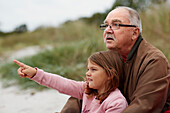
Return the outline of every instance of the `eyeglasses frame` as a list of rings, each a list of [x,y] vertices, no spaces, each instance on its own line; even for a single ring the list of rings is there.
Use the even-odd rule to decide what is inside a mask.
[[[117,29],[113,29],[111,25],[105,24],[101,24],[100,27],[101,30],[105,30],[108,26],[113,30],[117,30]],[[120,27],[138,27],[136,25],[132,25],[124,24],[117,24],[117,26],[119,26],[118,30]],[[103,26],[107,27],[104,29],[102,29]]]

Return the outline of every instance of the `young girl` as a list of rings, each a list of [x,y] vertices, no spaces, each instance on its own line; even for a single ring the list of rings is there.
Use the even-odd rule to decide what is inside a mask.
[[[118,87],[120,74],[122,73],[122,63],[120,60],[118,55],[112,51],[101,51],[103,52],[99,52],[95,53],[88,58],[88,62],[86,76],[86,81],[84,82],[79,82],[72,80],[64,78],[58,75],[45,72],[42,70],[37,68],[33,68],[20,62],[16,60],[14,60],[15,63],[21,67],[18,70],[18,74],[22,77],[26,77],[31,79],[42,85],[58,90],[60,92],[83,100],[82,109],[82,113],[119,113],[124,110],[127,106],[128,105],[126,100],[117,87]]]

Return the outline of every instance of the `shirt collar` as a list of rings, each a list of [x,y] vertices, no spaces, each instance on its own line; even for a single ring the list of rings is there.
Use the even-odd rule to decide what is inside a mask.
[[[139,34],[138,38],[135,43],[128,55],[126,61],[126,62],[130,60],[132,59],[130,58],[132,58],[134,54],[137,50],[140,44],[143,39],[141,34]]]

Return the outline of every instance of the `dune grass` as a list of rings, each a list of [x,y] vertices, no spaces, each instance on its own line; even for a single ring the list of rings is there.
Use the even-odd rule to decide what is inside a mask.
[[[17,59],[31,66],[40,68],[46,71],[51,73],[55,73],[70,79],[78,80],[82,80],[85,75],[86,69],[86,62],[88,57],[94,52],[99,51],[106,50],[105,46],[103,42],[103,32],[95,25],[90,25],[81,21],[76,21],[72,22],[68,22],[64,24],[57,28],[47,27],[49,28],[40,28],[34,31],[21,34],[17,34],[11,35],[7,37],[0,37],[0,55],[6,53],[4,52],[16,50],[29,46],[37,45],[42,46],[50,45],[54,47],[52,50],[49,50],[39,53],[36,55],[22,59]],[[161,50],[165,54],[170,62],[170,26],[170,8],[163,6],[154,7],[149,10],[145,12],[141,12],[141,16],[143,27],[143,37],[149,42]],[[18,67],[15,63],[9,63],[0,67],[0,71],[2,80],[4,81],[4,85],[7,86],[15,84],[19,84],[23,88],[35,88],[40,90],[45,88],[28,79],[19,77],[16,71]]]
[[[169,9],[168,5],[159,5],[159,7],[152,7],[151,9],[141,13],[141,16],[143,24],[143,37],[149,42],[153,45],[160,49],[165,55],[168,59],[170,62],[170,51],[169,53],[170,47],[170,7]]]
[[[40,68],[48,72],[55,73],[65,77],[68,78],[76,80],[83,80],[85,75],[86,69],[86,62],[88,57],[93,53],[97,51],[107,50],[106,49],[103,42],[102,33],[96,26],[88,26],[88,25],[81,22],[72,22],[74,23],[69,23],[65,24],[60,28],[55,30],[56,36],[57,34],[58,40],[57,38],[52,41],[52,45],[55,47],[51,50],[47,50],[31,57],[27,57],[23,59],[17,59],[19,60],[26,64],[30,65],[31,66]],[[18,67],[16,64],[12,63],[7,63],[9,64],[6,64],[0,68],[1,76],[5,82],[5,86],[9,86],[13,84],[18,84],[22,85],[22,88],[31,88],[41,89],[45,88],[35,83],[26,78],[21,78],[18,76],[17,71],[16,71]],[[26,45],[24,46],[34,44],[28,41],[26,41],[28,42],[22,45]],[[52,28],[48,28],[43,32],[48,32],[48,30],[53,30]],[[33,32],[34,35],[37,32],[41,32],[42,29],[40,30]],[[45,42],[46,39],[45,39],[39,43],[41,45],[42,42]],[[44,45],[50,44],[51,46],[51,43],[47,41],[48,42]],[[51,35],[50,35],[46,37],[51,37]],[[6,82],[8,81],[14,81],[12,82]],[[15,47],[18,45],[14,45]]]
[[[83,39],[90,39],[94,37],[98,37],[102,38],[102,31],[101,31],[98,29],[97,29],[96,25],[88,25],[81,21],[77,21],[73,22],[68,22],[67,24],[63,24],[57,28],[51,27],[41,27],[36,30],[32,32],[28,32],[20,34],[13,34],[6,37],[0,37],[0,55],[2,55],[6,52],[16,50],[20,50],[18,49],[24,48],[28,46],[33,46],[37,45],[42,46],[50,45],[54,46],[58,44],[70,42],[79,41]]]

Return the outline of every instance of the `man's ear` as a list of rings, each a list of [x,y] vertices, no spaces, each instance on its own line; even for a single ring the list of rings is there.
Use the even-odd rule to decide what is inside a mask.
[[[140,33],[140,30],[138,27],[134,28],[133,33],[132,41],[133,40],[137,39]]]

